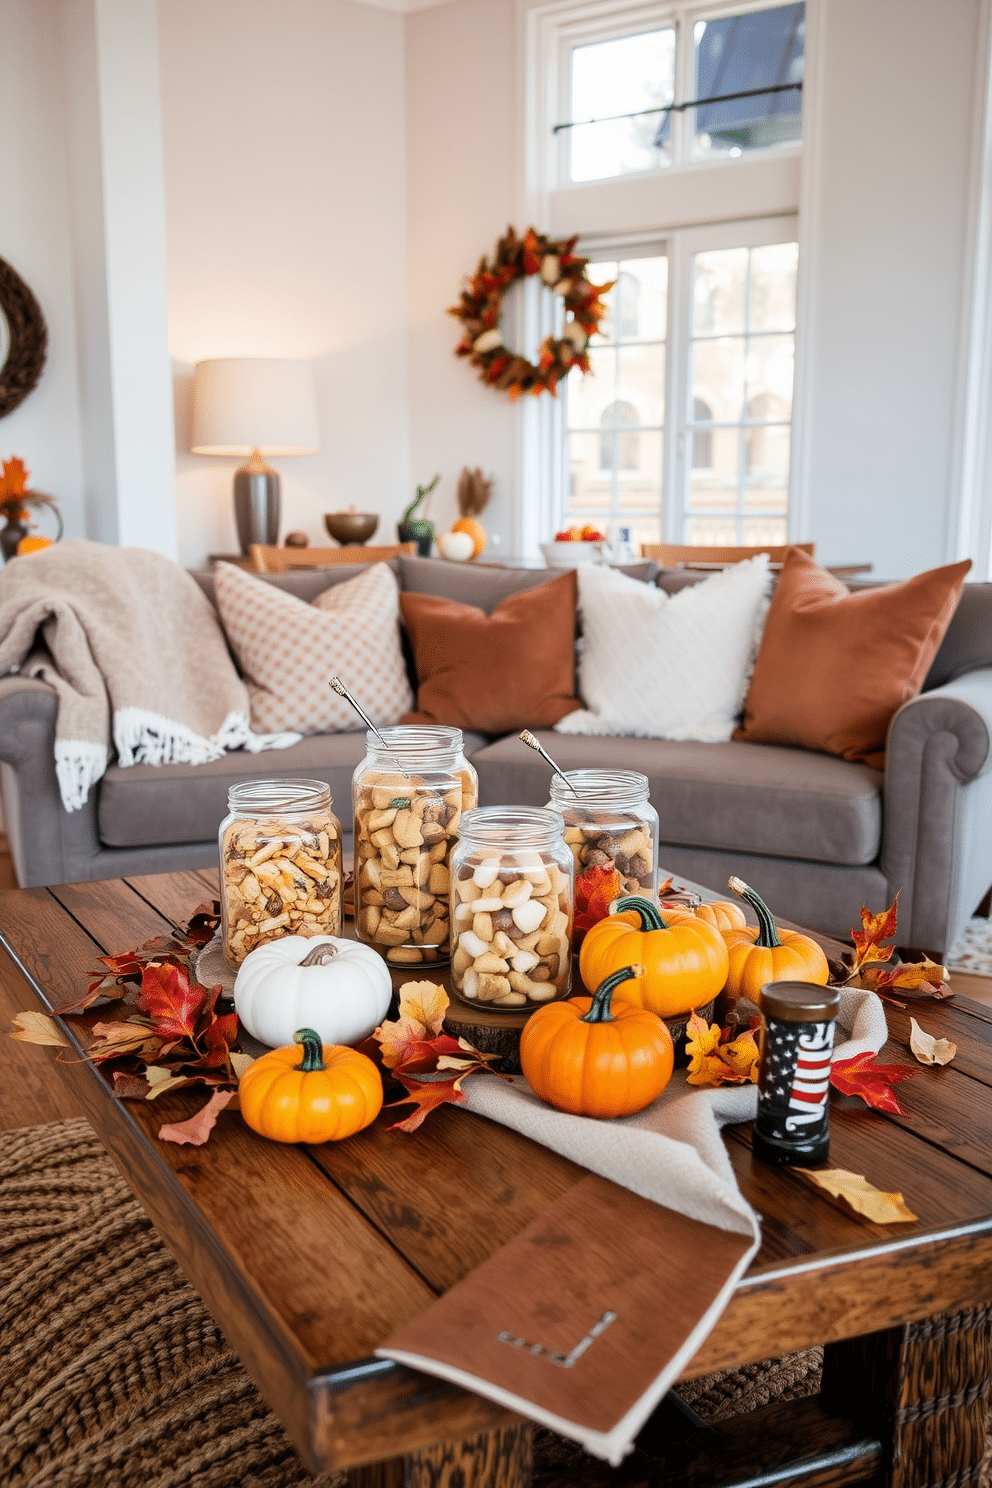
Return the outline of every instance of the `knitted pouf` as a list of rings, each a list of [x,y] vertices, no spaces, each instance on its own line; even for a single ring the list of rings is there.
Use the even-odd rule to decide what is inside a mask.
[[[87,1123],[77,1120],[0,1133],[0,1481],[4,1488],[346,1488],[345,1474],[311,1475],[306,1468]],[[679,1392],[705,1420],[720,1420],[771,1402],[814,1394],[819,1386],[820,1352],[814,1351],[683,1384]],[[616,1473],[549,1431],[537,1430],[535,1449],[535,1488],[575,1488],[637,1480],[653,1485],[650,1457],[638,1452]]]

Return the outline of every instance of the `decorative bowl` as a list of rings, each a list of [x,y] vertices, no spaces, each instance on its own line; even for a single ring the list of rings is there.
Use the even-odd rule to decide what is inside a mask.
[[[331,537],[343,545],[350,544],[363,544],[375,533],[379,522],[379,515],[352,511],[344,511],[324,514],[325,527]]]
[[[589,564],[601,564],[606,543],[601,541],[562,541],[541,544],[541,550],[548,568],[571,568]]]

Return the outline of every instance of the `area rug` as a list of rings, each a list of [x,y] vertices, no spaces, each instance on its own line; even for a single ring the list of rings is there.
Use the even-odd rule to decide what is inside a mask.
[[[345,1474],[310,1474],[85,1121],[76,1120],[0,1133],[0,1315],[4,1319],[0,1369],[0,1482],[7,1488],[346,1488]],[[706,1420],[721,1420],[772,1402],[813,1394],[819,1387],[820,1353],[812,1352],[686,1383],[679,1392]],[[548,1431],[536,1432],[534,1488],[592,1488],[655,1483],[650,1456],[636,1451],[617,1473]]]
[[[978,916],[971,919],[947,955],[946,963],[949,971],[985,977],[992,977],[992,919]]]

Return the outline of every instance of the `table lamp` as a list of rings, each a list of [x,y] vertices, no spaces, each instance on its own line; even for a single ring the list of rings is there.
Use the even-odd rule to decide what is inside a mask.
[[[196,362],[194,372],[191,452],[220,456],[247,455],[249,460],[235,472],[233,485],[236,526],[242,551],[247,554],[251,543],[274,545],[278,540],[280,512],[279,474],[265,464],[263,457],[318,453],[319,439],[315,391],[311,366],[308,362],[269,358],[217,358]]]

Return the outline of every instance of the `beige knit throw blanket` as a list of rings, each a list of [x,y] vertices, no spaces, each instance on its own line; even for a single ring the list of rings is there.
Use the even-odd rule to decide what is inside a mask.
[[[231,658],[217,615],[194,579],[178,565],[157,553],[72,539],[12,561],[0,573],[0,675],[15,671],[50,683],[58,697],[54,763],[63,803],[68,812],[82,807],[107,766],[113,746],[120,765],[208,762],[237,747],[276,747],[296,741],[297,735],[261,737],[250,735],[248,694]]]

